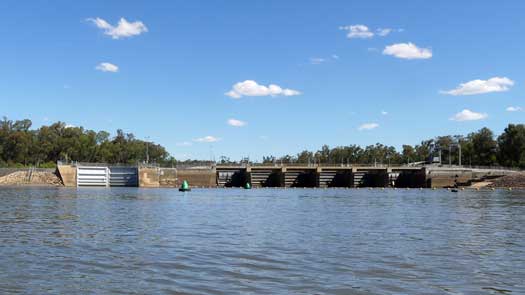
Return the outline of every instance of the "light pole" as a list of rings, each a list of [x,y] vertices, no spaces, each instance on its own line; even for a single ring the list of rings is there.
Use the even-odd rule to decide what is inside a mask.
[[[462,156],[461,145],[459,141],[458,143],[454,144],[450,144],[449,147],[449,164],[451,167],[451,150],[453,146],[457,147],[458,149],[458,165],[461,166],[462,166]]]
[[[459,156],[459,166],[462,166],[462,156],[461,145],[458,141]]]
[[[149,164],[149,136],[146,136],[146,164]]]
[[[452,145],[449,145],[449,151],[448,155],[449,159],[449,167],[452,166],[452,159],[451,155]]]

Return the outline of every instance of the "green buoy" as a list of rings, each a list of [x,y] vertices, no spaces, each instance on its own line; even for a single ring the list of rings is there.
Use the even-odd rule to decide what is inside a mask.
[[[187,181],[185,180],[184,180],[180,188],[179,187],[179,191],[184,192],[190,191],[191,190]]]
[[[247,182],[244,187],[244,189],[251,189],[251,184],[248,182]]]

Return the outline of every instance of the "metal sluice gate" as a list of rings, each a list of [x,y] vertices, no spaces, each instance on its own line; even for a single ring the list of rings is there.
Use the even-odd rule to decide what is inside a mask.
[[[138,167],[111,167],[89,166],[77,166],[77,187],[138,187]]]

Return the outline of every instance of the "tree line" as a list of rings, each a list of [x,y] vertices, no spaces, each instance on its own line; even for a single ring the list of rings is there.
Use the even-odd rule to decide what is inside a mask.
[[[380,143],[363,147],[356,145],[340,146],[331,148],[325,144],[319,151],[303,151],[295,155],[286,155],[278,158],[274,156],[263,156],[263,163],[301,163],[306,164],[310,163],[333,164],[405,164],[417,162],[437,162],[441,155],[441,164],[459,164],[460,148],[462,165],[481,166],[499,166],[525,168],[525,124],[509,124],[497,138],[490,129],[484,128],[466,135],[446,135],[423,141],[415,146],[409,145],[403,145],[401,151],[392,146],[387,146]]]
[[[33,123],[28,119],[13,121],[4,117],[0,122],[0,167],[34,166],[41,167],[54,167],[57,161],[69,161],[135,164],[145,162],[168,166],[174,165],[175,160],[161,145],[137,139],[132,133],[125,133],[119,129],[113,138],[108,131],[95,131],[77,127],[69,126],[62,122],[57,122],[47,126],[43,126],[37,129],[31,129]]]
[[[69,126],[62,122],[58,122],[32,130],[32,121],[27,119],[14,121],[3,118],[0,122],[0,167],[32,166],[43,167],[54,167],[57,161],[71,161],[134,164],[147,162],[165,166],[175,166],[177,161],[161,145],[137,139],[132,133],[125,133],[119,129],[113,138],[108,131],[95,131],[77,127]],[[363,147],[356,145],[339,146],[332,148],[326,145],[315,151],[303,151],[295,155],[286,155],[281,157],[267,156],[262,158],[262,163],[343,164],[405,164],[419,162],[434,162],[440,154],[442,164],[459,164],[459,149],[461,149],[462,164],[476,166],[500,166],[525,168],[525,124],[509,124],[498,137],[487,127],[466,135],[447,135],[425,140],[416,145],[403,145],[401,150],[380,143]],[[250,162],[248,158],[237,162],[221,156],[219,163],[227,164]],[[179,164],[195,165],[202,164],[210,165],[209,161],[187,160]]]

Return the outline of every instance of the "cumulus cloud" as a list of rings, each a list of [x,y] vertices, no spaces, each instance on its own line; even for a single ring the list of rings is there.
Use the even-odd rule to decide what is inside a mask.
[[[231,118],[227,120],[227,124],[234,127],[242,127],[246,125],[247,123],[243,121]]]
[[[381,114],[384,115],[388,115],[388,112],[383,110],[382,112],[381,110]]]
[[[142,21],[128,22],[125,18],[121,18],[118,23],[117,26],[113,26],[103,19],[97,17],[86,19],[94,24],[100,29],[104,30],[104,34],[111,36],[114,39],[126,38],[138,35],[148,31],[147,27],[146,27]]]
[[[383,51],[383,55],[388,55],[403,59],[428,59],[432,57],[432,53],[431,49],[427,48],[418,48],[415,44],[408,42],[410,43],[403,43],[393,44],[385,47]]]
[[[182,147],[187,146],[191,146],[192,144],[191,142],[186,141],[177,143],[176,142],[176,146]]]
[[[103,62],[99,64],[94,68],[97,70],[104,72],[118,72],[119,68],[118,66],[107,62]]]
[[[472,111],[468,109],[465,109],[451,117],[450,120],[455,121],[460,121],[458,122],[465,121],[471,121],[487,119],[488,115],[484,113],[479,113]]]
[[[222,139],[212,136],[209,135],[204,137],[194,139],[195,142],[210,143],[216,142],[221,140]]]
[[[375,35],[374,34],[366,25],[358,24],[357,25],[353,25],[345,26],[340,27],[341,30],[344,30],[348,32],[347,35],[348,38],[360,38],[362,39],[371,38]]]
[[[514,81],[513,81],[506,77],[494,77],[487,80],[481,80],[479,79],[470,81],[465,83],[461,83],[457,88],[447,91],[442,91],[442,93],[456,96],[463,95],[471,95],[488,93],[495,92],[501,92],[508,91],[510,87],[514,86]]]
[[[365,123],[361,125],[358,128],[359,131],[367,130],[371,130],[379,127],[379,124],[377,123]]]
[[[234,99],[238,99],[244,96],[293,96],[302,94],[299,91],[291,89],[284,89],[279,86],[274,84],[270,84],[269,86],[260,85],[256,82],[252,80],[248,80],[236,83],[229,92],[224,94]]]
[[[516,112],[524,110],[521,107],[517,106],[510,106],[506,108],[506,111],[511,112]]]

